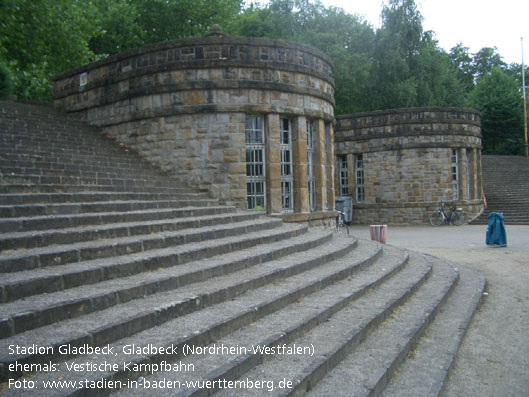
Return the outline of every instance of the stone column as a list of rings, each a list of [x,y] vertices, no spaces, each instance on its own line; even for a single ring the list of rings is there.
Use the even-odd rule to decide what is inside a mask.
[[[459,168],[460,184],[459,188],[460,192],[460,199],[465,201],[469,199],[468,194],[468,184],[469,182],[467,177],[468,173],[467,168],[469,166],[467,163],[466,148],[460,148],[459,151],[459,158],[460,166]]]
[[[229,182],[229,192],[231,192],[231,199],[237,203],[239,207],[246,208],[247,204],[247,187],[245,141],[245,114],[233,113],[230,117],[230,144],[232,148],[212,149],[212,157],[217,158],[221,157],[228,165],[227,178]]]
[[[478,148],[477,153],[477,181],[478,193],[480,200],[482,197],[482,188],[483,190],[482,181],[482,165],[481,156],[481,152]]]
[[[327,192],[327,200],[329,204],[328,210],[334,210],[335,202],[335,172],[334,139],[334,132],[332,123],[327,123],[325,132],[327,137],[327,154],[328,174],[328,178],[329,184]]]
[[[267,212],[275,214],[282,212],[281,183],[281,162],[280,139],[280,123],[278,114],[270,114],[266,116],[265,129],[265,133],[267,138],[266,145],[266,150],[267,172],[266,176],[267,192]]]
[[[478,188],[478,180],[477,153],[477,149],[473,148],[472,151],[471,155],[472,167],[471,171],[472,175],[472,195],[471,199],[479,199],[480,197],[480,192]]]
[[[294,120],[293,125],[293,138],[294,172],[294,200],[295,212],[299,213],[306,212],[310,212],[308,181],[308,172],[307,139],[307,118],[302,116]]]
[[[327,186],[328,182],[326,169],[327,167],[327,150],[325,144],[325,124],[323,119],[319,119],[317,123],[315,157],[314,159],[315,163],[315,170],[314,168],[315,176],[316,200],[316,208],[320,210],[324,210],[328,207],[327,196]]]

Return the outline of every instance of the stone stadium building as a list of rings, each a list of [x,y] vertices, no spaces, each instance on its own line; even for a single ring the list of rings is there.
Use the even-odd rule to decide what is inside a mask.
[[[351,196],[355,205],[353,222],[382,223],[422,223],[440,200],[452,201],[474,214],[481,211],[480,121],[478,112],[466,109],[404,109],[334,117],[334,98],[333,65],[328,56],[311,47],[269,39],[226,36],[216,25],[208,36],[154,44],[108,58],[55,77],[55,107],[97,127],[172,175],[181,185],[206,190],[222,203],[281,216],[286,220],[319,222],[334,217],[335,196]]]

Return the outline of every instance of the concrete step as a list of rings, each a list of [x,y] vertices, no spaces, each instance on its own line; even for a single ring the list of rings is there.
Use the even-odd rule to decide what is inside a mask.
[[[121,152],[115,152],[116,148],[109,150],[103,150],[98,154],[94,154],[89,152],[57,151],[41,150],[36,148],[33,150],[27,148],[23,151],[19,150],[4,148],[0,153],[3,159],[12,159],[14,158],[25,161],[40,161],[56,163],[61,162],[68,164],[72,164],[79,163],[84,165],[90,163],[108,167],[114,164],[119,167],[125,167],[129,165],[133,167],[138,167],[138,163],[150,164],[138,155],[124,150]],[[149,168],[154,168],[154,165],[149,165]]]
[[[527,176],[529,172],[529,161],[523,157],[513,156],[483,156],[482,160],[483,166],[482,174],[483,182],[483,189],[487,200],[488,208],[473,224],[488,224],[488,215],[491,211],[504,212],[506,224],[529,224],[529,201],[527,198],[529,195],[529,185]]]
[[[124,192],[159,193],[177,194],[190,191],[190,189],[185,187],[177,187],[177,183],[174,187],[129,187],[91,184],[64,184],[60,185],[52,184],[32,184],[28,183],[10,184],[0,184],[0,194],[34,193],[76,193],[91,192],[95,191],[108,193],[113,192]]]
[[[151,234],[89,241],[70,244],[61,244],[4,253],[0,259],[0,272],[8,273],[40,268],[45,275],[51,272],[48,267],[61,267],[60,273],[66,271],[64,266],[69,265],[79,270],[85,278],[98,280],[104,277],[117,277],[121,274],[131,274],[130,272],[138,271],[138,266],[148,266],[141,259],[140,263],[127,261],[136,254],[143,258],[148,251],[154,250],[173,249],[177,258],[184,256],[179,247],[188,247],[190,243],[202,242],[204,246],[198,250],[207,258],[208,246],[212,247],[223,243],[228,245],[234,242],[229,241],[225,243],[223,239],[232,236],[241,236],[241,241],[251,240],[251,235],[244,234],[277,228],[281,225],[281,220],[273,218],[262,218],[247,220],[235,217],[232,223]],[[109,264],[103,259],[118,256],[123,256],[116,264]],[[15,276],[4,275],[5,282]],[[149,268],[163,265],[150,263]],[[35,286],[31,286],[30,290],[39,293],[47,291],[34,291]],[[88,265],[87,261],[95,262],[94,267]],[[62,277],[56,282],[61,284],[65,282]],[[76,275],[70,283],[74,282],[80,276]],[[22,294],[14,289],[12,293]],[[100,267],[105,265],[105,271]]]
[[[18,156],[14,156],[10,158],[4,158],[7,156],[1,155],[0,164],[0,168],[4,174],[25,172],[23,173],[30,173],[27,171],[32,169],[52,171],[93,172],[112,172],[129,173],[134,172],[143,175],[158,177],[167,178],[168,174],[151,166],[146,167],[141,165],[141,161],[134,164],[123,164],[113,157],[108,157],[102,162],[87,162],[71,161],[67,162],[63,161],[59,162],[55,159],[52,161],[25,160]]]
[[[208,216],[201,216],[179,219],[164,219],[155,221],[137,222],[125,222],[102,225],[81,227],[12,233],[4,233],[0,235],[0,251],[4,251],[20,249],[27,249],[60,244],[75,244],[86,241],[107,239],[150,234],[194,228],[206,227],[246,220],[255,219],[257,214],[249,212],[242,212]]]
[[[342,257],[355,247],[356,241],[349,239],[341,239],[341,241],[313,242],[314,247],[303,244],[290,252],[289,241],[282,241],[283,254],[276,250],[276,255],[267,255],[265,249],[261,249],[262,260],[257,268],[254,263],[241,266],[233,272],[220,273],[215,276],[174,287],[169,291],[159,292],[139,300],[125,302],[98,312],[54,324],[54,327],[44,327],[5,339],[0,342],[3,353],[13,341],[32,340],[43,341],[45,345],[59,347],[66,339],[71,346],[89,342],[94,345],[110,343],[144,330],[160,325],[168,331],[172,326],[163,324],[180,316],[183,325],[190,320],[186,315],[193,313],[205,319],[205,325],[213,319],[218,329],[242,326],[241,322],[252,320],[247,316],[264,315],[266,312],[290,303],[301,296],[308,294],[322,287],[322,283],[330,284],[346,277],[360,267],[365,266],[375,259],[380,250],[369,248],[362,248],[358,253],[361,258],[353,263],[331,262]],[[30,362],[37,360],[42,362],[59,357],[53,355],[5,354],[2,358],[2,362]],[[248,306],[233,301],[248,295],[256,297],[267,304]],[[220,304],[232,311],[230,315],[221,317],[212,315],[209,307]],[[281,285],[280,293],[262,293],[269,288],[278,290],[277,284]],[[167,338],[179,334],[174,330],[169,332],[164,331]],[[79,336],[79,329],[83,329],[83,336]],[[211,336],[208,329],[203,336]],[[97,314],[97,326],[93,325]],[[260,289],[260,293],[256,295],[256,289]],[[135,326],[131,328],[131,322],[135,322]],[[333,267],[326,263],[334,263]],[[286,289],[284,283],[290,287]]]
[[[36,176],[76,176],[97,179],[102,178],[113,179],[117,178],[140,179],[157,178],[163,180],[169,177],[157,173],[141,171],[141,168],[121,168],[116,166],[102,167],[91,167],[91,169],[87,166],[78,166],[64,167],[63,169],[40,167],[35,165],[27,167],[19,167],[11,165],[9,166],[0,166],[0,177],[17,175],[21,176],[25,175]]]
[[[0,232],[4,233],[17,232],[23,232],[77,227],[89,225],[102,225],[121,222],[134,222],[153,221],[157,220],[199,216],[225,213],[235,211],[235,207],[213,205],[207,206],[199,206],[212,203],[202,200],[200,200],[186,207],[178,208],[144,210],[120,212],[108,212],[62,215],[9,218],[0,219]]]
[[[60,185],[93,185],[114,186],[123,189],[135,188],[166,187],[170,188],[179,183],[176,181],[156,179],[122,178],[121,177],[109,178],[105,176],[99,177],[72,175],[57,175],[53,176],[47,175],[4,175],[2,178],[2,184],[24,184],[45,185],[49,184]]]
[[[212,206],[218,201],[210,199],[205,199],[203,194],[197,193],[183,193],[178,195],[176,199],[172,200],[121,200],[73,203],[40,203],[20,205],[0,205],[0,218],[17,218],[26,217],[64,215],[104,212],[125,212],[156,209],[180,208],[192,205]]]
[[[2,337],[11,336],[60,321],[81,316],[92,312],[101,310],[136,299],[143,299],[151,295],[173,290],[192,283],[203,282],[216,278],[211,284],[218,285],[221,276],[232,281],[241,277],[247,277],[249,272],[256,276],[265,274],[265,278],[276,278],[288,273],[305,270],[322,263],[321,253],[329,251],[320,247],[307,256],[302,254],[294,255],[290,260],[293,267],[289,266],[289,270],[277,269],[272,273],[261,273],[270,267],[264,263],[311,249],[328,242],[330,236],[318,234],[303,237],[305,230],[290,226],[280,232],[276,232],[285,242],[273,245],[276,241],[270,233],[253,234],[254,241],[260,242],[263,246],[253,252],[248,248],[241,249],[241,253],[229,253],[221,257],[214,253],[208,256],[209,260],[204,262],[200,255],[184,251],[188,256],[180,261],[167,262],[157,267],[152,266],[129,274],[123,274],[119,277],[97,280],[81,280],[67,290],[57,291],[4,304],[0,308]],[[354,246],[353,244],[339,246],[332,251],[335,257],[342,255]],[[212,249],[220,253],[218,245]],[[165,253],[167,258],[168,252],[158,252],[159,256]],[[258,264],[259,268],[250,269]],[[315,259],[307,262],[307,258]],[[244,273],[231,274],[240,271]]]
[[[195,192],[190,189],[181,188],[180,191],[174,193],[122,192],[89,191],[81,192],[80,191],[68,193],[29,193],[19,194],[21,193],[0,194],[0,205],[22,205],[52,203],[74,203],[93,202],[116,201],[133,200],[140,201],[153,200],[157,201],[181,199],[183,195],[188,195],[195,199],[209,199],[206,193]]]
[[[104,157],[97,157],[90,155],[72,155],[56,154],[52,156],[48,153],[20,153],[0,152],[0,161],[2,166],[20,168],[39,168],[52,169],[95,170],[103,168],[110,169],[114,168],[119,169],[132,169],[163,177],[167,175],[165,172],[149,163],[144,159],[137,155],[130,154],[123,159],[105,150],[100,151],[108,155]]]
[[[458,278],[458,271],[445,263],[433,265],[430,278],[405,302],[367,335],[361,344],[351,349],[351,353],[333,369],[329,373],[322,381],[317,384],[307,382],[305,390],[314,389],[307,395],[312,396],[332,395],[337,396],[353,395],[358,396],[366,396],[379,395],[387,385],[388,381],[393,377],[398,367],[407,357],[411,349],[448,297],[455,286]],[[412,256],[411,261],[416,262],[423,262],[416,256]]]
[[[399,368],[397,376],[390,380],[389,384],[381,395],[385,397],[429,396],[436,396],[440,395],[451,371],[458,350],[470,321],[478,307],[482,297],[485,286],[485,280],[483,276],[464,266],[451,264],[458,267],[460,277],[457,285],[453,292],[409,355],[409,359],[405,360]],[[433,257],[427,259],[436,264],[443,261]]]

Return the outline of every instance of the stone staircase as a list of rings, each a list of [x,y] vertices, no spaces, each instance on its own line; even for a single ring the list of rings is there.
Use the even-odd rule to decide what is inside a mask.
[[[482,169],[483,187],[487,202],[487,208],[481,216],[474,221],[473,224],[488,224],[488,215],[492,212],[500,212],[504,214],[505,218],[505,224],[509,224],[513,225],[520,224],[526,225],[529,224],[529,160],[521,156],[500,156],[486,155],[482,157]]]
[[[435,258],[301,224],[283,224],[281,220],[218,205],[203,193],[176,186],[175,181],[91,128],[68,119],[46,106],[1,102],[0,107],[0,273],[0,395],[145,395],[268,395],[291,396],[438,395],[443,388],[464,333],[482,295],[485,279],[472,272]]]

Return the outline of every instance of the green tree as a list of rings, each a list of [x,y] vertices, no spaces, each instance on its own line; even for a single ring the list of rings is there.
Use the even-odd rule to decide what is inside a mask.
[[[89,49],[88,40],[94,33],[95,28],[92,21],[97,18],[97,10],[89,2],[78,0],[6,0],[0,8],[0,57],[7,63],[14,80],[14,93],[20,98],[45,99],[51,98],[52,88],[51,77],[56,74],[91,61],[95,59],[93,52]]]
[[[462,43],[458,43],[457,45],[453,47],[450,51],[450,59],[453,65],[456,69],[457,78],[461,82],[466,94],[470,93],[474,87],[474,75],[475,69],[473,64],[473,60],[468,47],[464,47]]]
[[[230,22],[241,10],[241,0],[129,0],[129,3],[135,5],[138,16],[137,22],[145,33],[144,43],[151,43],[181,38],[201,36],[208,32],[211,26],[216,23],[227,26]]]
[[[371,79],[373,86],[371,91],[372,107],[382,109],[417,106],[455,106],[462,103],[463,86],[457,77],[457,70],[452,64],[447,54],[439,48],[432,32],[424,31],[422,25],[422,17],[413,0],[390,0],[388,5],[384,6],[381,14],[382,18],[382,26],[377,32]]]
[[[505,68],[507,65],[502,60],[500,55],[497,51],[496,47],[484,47],[474,54],[473,59],[473,71],[475,79],[476,80],[485,75],[489,73],[494,67]]]
[[[493,67],[490,72],[483,75],[478,81],[468,100],[468,106],[480,110],[481,114],[484,154],[512,154],[521,155],[523,151],[523,102],[518,85],[515,79],[499,67]]]
[[[245,9],[234,21],[229,30],[231,34],[253,37],[266,37],[285,40],[310,45],[322,51],[331,57],[334,65],[335,97],[336,103],[335,114],[351,113],[370,109],[369,93],[370,85],[369,79],[375,35],[372,27],[359,17],[346,13],[343,9],[334,7],[324,7],[320,1],[296,0],[271,0],[266,7],[257,7],[254,3]]]
[[[145,43],[146,33],[144,29],[138,22],[140,17],[136,2],[128,0],[92,0],[93,3],[97,10],[97,20],[92,21],[97,28],[89,39],[89,47],[91,51],[99,56],[107,56],[115,54],[139,47]]]

